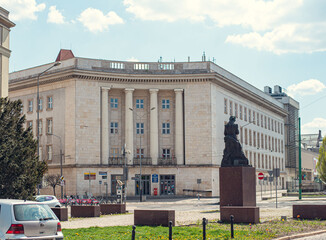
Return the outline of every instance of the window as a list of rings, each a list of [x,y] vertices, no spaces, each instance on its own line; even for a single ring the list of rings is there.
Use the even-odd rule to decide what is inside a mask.
[[[254,110],[253,113],[253,124],[256,124],[256,114]]]
[[[110,156],[113,157],[119,157],[120,153],[119,155],[119,148],[111,148]]]
[[[110,62],[110,68],[115,69],[124,69],[125,68],[124,63],[116,62]]]
[[[267,149],[267,135],[265,135],[265,149]]]
[[[48,110],[52,110],[53,108],[53,97],[52,96],[48,96],[47,99],[47,108]]]
[[[261,134],[261,148],[264,149],[264,136],[265,135]]]
[[[248,143],[248,136],[247,129],[245,129],[245,145],[249,144]]]
[[[261,126],[263,129],[263,119],[264,119],[262,114],[261,117]]]
[[[240,112],[240,119],[242,120],[243,119],[242,106],[240,104],[240,110],[239,108]]]
[[[139,149],[141,148],[137,148],[136,151],[136,158],[144,158],[144,149],[143,148]]]
[[[39,111],[42,111],[43,109],[43,100],[41,97],[39,100]]]
[[[162,99],[162,109],[169,109],[170,107],[170,100],[168,99]]]
[[[233,114],[233,103],[231,100],[229,103],[230,110],[229,113],[231,117]]]
[[[33,112],[33,100],[28,100],[28,112]]]
[[[283,125],[282,122],[280,128],[281,126],[281,134],[283,134]]]
[[[40,119],[38,123],[39,136],[40,135],[42,135],[43,126],[42,121],[42,119]]]
[[[268,140],[268,147],[269,145],[268,150],[271,150],[271,137],[269,135]]]
[[[111,98],[110,100],[110,104],[111,108],[118,108],[118,99],[116,98]]]
[[[144,99],[136,99],[136,108],[141,109],[145,108],[144,107]]]
[[[259,150],[260,146],[260,135],[258,131],[257,133],[257,147]]]
[[[270,130],[270,118],[268,118],[268,130]]]
[[[164,70],[174,70],[174,64],[159,64],[158,67],[159,69]]]
[[[52,152],[52,145],[47,145],[47,160],[50,161],[52,160],[53,153]]]
[[[33,121],[28,121],[26,122],[27,124],[26,128],[29,128],[30,127],[32,131],[33,125]]]
[[[110,133],[113,134],[117,134],[118,132],[118,122],[111,122],[110,127]]]
[[[249,130],[249,145],[252,146],[252,132],[253,131]]]
[[[224,113],[227,114],[227,111],[228,103],[227,99],[224,99]]]
[[[170,149],[162,149],[162,157],[165,158],[171,158],[171,156]]]
[[[248,110],[249,114],[248,112],[249,120],[250,124],[252,121],[251,114],[251,110]]]
[[[149,64],[145,64],[138,63],[134,64],[134,70],[149,70]]]
[[[264,124],[265,122],[264,126],[266,130],[267,128],[267,117],[265,115],[264,120]]]
[[[242,145],[243,143],[243,128],[240,128],[240,139]]]
[[[235,103],[235,117],[238,118],[238,105],[239,104]]]
[[[170,134],[170,123],[162,123],[162,134]]]
[[[253,146],[256,147],[256,133],[257,132],[253,131]]]
[[[271,119],[271,130],[274,131],[274,121],[275,120]]]
[[[280,133],[280,122],[278,122],[278,128],[277,132]]]
[[[264,160],[264,156],[263,153],[261,158],[262,162],[261,165],[262,163],[262,169],[266,168],[265,167]]]
[[[136,133],[139,134],[144,134],[144,123],[136,123]]]
[[[53,132],[53,122],[52,118],[48,118],[46,121],[47,125],[47,134],[52,134]]]
[[[244,120],[247,121],[247,109],[248,108],[244,107]]]
[[[257,126],[261,125],[260,124],[259,117],[259,113],[257,113]]]

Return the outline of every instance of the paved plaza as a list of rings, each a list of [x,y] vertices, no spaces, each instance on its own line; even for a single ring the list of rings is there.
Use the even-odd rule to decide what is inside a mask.
[[[118,226],[133,225],[133,213],[135,209],[154,209],[175,210],[176,218],[176,225],[184,225],[194,223],[201,221],[204,217],[210,221],[216,221],[220,218],[218,198],[202,198],[199,200],[196,198],[181,198],[177,199],[152,199],[145,202],[131,201],[127,201],[127,208],[128,214],[102,216],[99,218],[91,218],[71,219],[67,222],[62,222],[62,228],[85,228],[93,226],[97,226],[101,227],[108,226]],[[260,194],[257,198],[257,205],[260,209],[260,220],[262,222],[274,219],[281,219],[281,216],[287,216],[288,218],[292,218],[292,204],[325,204],[326,198],[305,198],[299,201],[297,197],[280,197],[281,193],[278,199],[277,209],[275,198],[261,201]]]

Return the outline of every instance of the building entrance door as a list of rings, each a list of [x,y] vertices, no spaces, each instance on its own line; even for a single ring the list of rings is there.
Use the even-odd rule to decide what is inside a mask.
[[[175,175],[160,175],[160,194],[163,195],[175,195]]]
[[[150,195],[150,188],[151,190],[150,183],[150,175],[142,175],[142,195]],[[138,195],[140,194],[139,189],[139,180],[136,180],[136,188],[135,192],[137,196]],[[136,175],[136,178],[139,178],[139,175]]]

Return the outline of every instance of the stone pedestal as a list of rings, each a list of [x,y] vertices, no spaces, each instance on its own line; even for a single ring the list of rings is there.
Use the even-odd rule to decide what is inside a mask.
[[[71,206],[71,217],[100,217],[100,206],[95,205],[93,206]]]
[[[316,219],[325,220],[326,218],[326,206],[325,204],[321,205],[320,204],[318,205],[293,205],[293,218],[306,219]]]
[[[126,204],[100,204],[100,210],[102,215],[113,214],[127,213],[126,212]]]
[[[134,210],[134,225],[158,226],[164,226],[168,227],[169,226],[169,222],[172,221],[172,226],[175,226],[175,210]]]
[[[61,222],[62,221],[68,221],[68,208],[62,208],[54,207],[56,208],[51,208],[52,210]]]
[[[258,207],[244,206],[222,206],[221,205],[220,210],[221,221],[226,222],[230,222],[230,216],[233,215],[234,217],[234,222],[237,223],[259,223],[259,209]]]
[[[220,171],[220,212],[221,220],[228,222],[230,221],[230,216],[233,215],[236,223],[259,223],[259,209],[256,205],[256,181],[255,168],[251,167],[221,167],[219,171]]]
[[[220,177],[220,206],[256,206],[256,183],[255,168],[251,167],[222,167],[219,169]]]

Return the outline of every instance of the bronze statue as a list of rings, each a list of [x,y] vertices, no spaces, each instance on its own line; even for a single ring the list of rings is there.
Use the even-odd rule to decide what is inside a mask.
[[[236,124],[235,123],[235,119],[236,120],[234,116],[230,116],[229,121],[225,126],[224,135],[225,148],[223,153],[223,157],[221,165],[221,167],[245,166],[249,166],[249,162],[242,150],[242,146],[237,138],[237,136],[239,133],[238,125]]]

